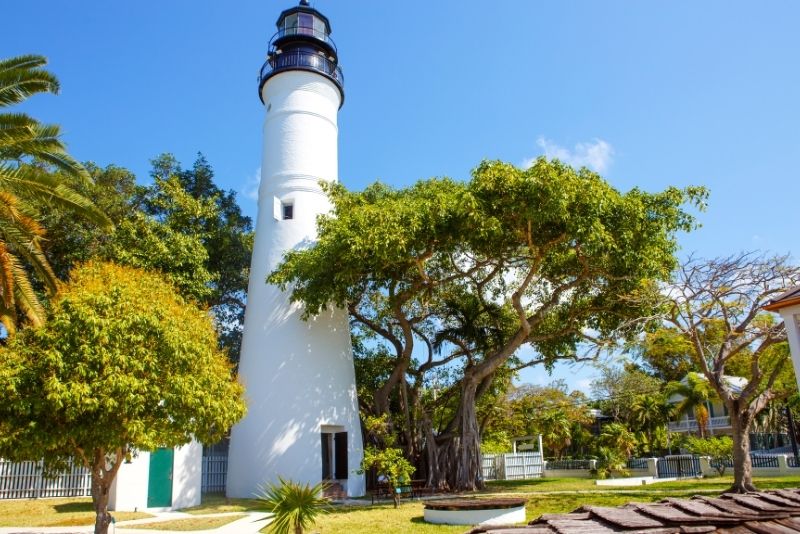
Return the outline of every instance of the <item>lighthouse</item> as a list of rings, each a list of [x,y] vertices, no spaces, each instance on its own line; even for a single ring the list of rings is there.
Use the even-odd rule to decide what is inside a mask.
[[[290,293],[265,282],[267,275],[279,264],[285,252],[312,246],[316,238],[316,216],[330,211],[330,203],[319,181],[338,181],[338,133],[337,114],[344,100],[343,77],[328,18],[302,0],[299,5],[281,12],[258,83],[259,96],[264,107],[263,148],[257,220],[247,300],[239,373],[246,390],[248,415],[232,429],[228,463],[227,490],[228,497],[253,497],[265,483],[278,483],[278,477],[312,485],[324,481],[351,496],[364,495],[364,476],[357,475],[363,452],[347,312],[334,308],[304,322],[301,305],[290,302]]]

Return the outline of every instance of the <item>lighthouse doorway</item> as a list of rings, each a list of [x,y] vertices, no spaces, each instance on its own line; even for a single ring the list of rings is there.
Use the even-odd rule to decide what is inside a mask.
[[[343,482],[347,480],[348,476],[348,434],[343,427],[326,426],[322,428],[321,439],[322,481],[338,481]]]

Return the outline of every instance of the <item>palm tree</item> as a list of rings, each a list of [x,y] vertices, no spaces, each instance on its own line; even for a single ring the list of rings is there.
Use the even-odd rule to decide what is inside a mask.
[[[543,414],[536,423],[542,436],[543,445],[552,452],[554,456],[560,459],[564,451],[571,445],[572,431],[572,424],[566,414],[561,410],[554,410]]]
[[[60,208],[88,218],[106,228],[112,227],[110,221],[86,198],[76,192],[69,184],[77,180],[90,180],[89,175],[85,168],[68,154],[60,138],[60,128],[56,125],[43,124],[23,113],[0,113],[0,320],[9,334],[13,334],[19,322],[17,312],[21,311],[32,325],[42,324],[44,311],[29,276],[31,270],[48,294],[56,290],[56,278],[42,250],[46,230],[39,224],[39,216],[43,209]],[[0,60],[0,108],[20,103],[36,93],[58,93],[59,85],[54,75],[42,68],[46,63],[44,56],[27,55]]]
[[[630,457],[637,444],[635,434],[626,428],[623,424],[614,422],[603,426],[599,439],[600,443],[604,446],[618,452],[626,458]]]
[[[280,484],[268,484],[259,497],[266,505],[269,511],[274,514],[273,520],[269,525],[269,532],[276,534],[303,534],[305,530],[313,525],[318,515],[327,512],[328,500],[322,496],[325,486],[324,482],[312,486],[291,481],[279,477]]]
[[[709,420],[709,415],[707,407],[708,402],[716,398],[716,394],[709,382],[700,375],[696,373],[689,373],[686,378],[686,383],[680,382],[672,382],[667,385],[666,390],[668,395],[677,395],[683,398],[677,405],[675,410],[678,417],[693,412],[697,423],[698,433],[701,438],[705,438]]]
[[[668,420],[672,408],[666,401],[663,395],[659,394],[643,394],[636,397],[631,404],[629,420],[635,427],[644,432],[648,445],[652,447],[653,441],[653,432],[656,428],[665,424]]]

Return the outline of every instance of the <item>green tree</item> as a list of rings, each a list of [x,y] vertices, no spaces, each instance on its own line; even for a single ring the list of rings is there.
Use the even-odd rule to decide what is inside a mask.
[[[379,476],[384,478],[392,493],[395,508],[399,507],[400,499],[399,489],[403,485],[409,483],[415,470],[412,464],[404,457],[402,449],[395,447],[395,438],[388,430],[386,416],[381,417],[367,417],[364,422],[367,432],[377,437],[381,444],[377,445],[370,444],[365,448],[363,458],[358,473],[362,474],[371,469],[375,470]]]
[[[668,422],[673,410],[673,408],[662,393],[637,395],[630,406],[629,414],[627,418],[632,427],[640,431],[644,434],[646,443],[649,449],[647,452],[654,452],[656,442],[655,437],[659,428],[663,428]]]
[[[325,481],[312,486],[291,481],[279,477],[280,484],[269,484],[258,497],[274,515],[271,522],[268,526],[268,532],[276,534],[302,534],[313,525],[319,515],[327,512],[328,500],[322,496],[325,489]]]
[[[703,438],[691,436],[687,436],[682,445],[691,453],[702,456],[706,456],[710,458],[719,475],[724,476],[727,463],[732,460],[733,446],[733,441],[730,437],[726,436]]]
[[[43,243],[46,238],[46,227],[41,222],[43,212],[56,208],[64,210],[72,217],[79,216],[93,221],[105,230],[110,229],[110,221],[90,201],[75,190],[75,185],[90,179],[87,171],[68,154],[61,138],[60,128],[56,125],[42,123],[24,113],[0,113],[0,320],[8,333],[13,335],[19,323],[18,310],[36,327],[43,322],[45,312],[29,276],[31,272],[49,295],[56,291],[56,277],[43,251]],[[58,94],[59,84],[54,75],[42,67],[47,63],[43,56],[26,55],[0,60],[0,108],[21,103],[34,94],[46,92]]]
[[[576,359],[590,332],[609,337],[629,318],[645,313],[625,296],[642,290],[649,280],[667,279],[675,264],[676,232],[693,228],[694,220],[684,209],[686,202],[703,202],[704,190],[693,188],[649,194],[636,189],[623,194],[588,169],[575,170],[558,162],[540,159],[528,170],[500,162],[483,162],[474,170],[469,184],[434,178],[397,191],[378,184],[358,193],[330,185],[333,214],[319,218],[317,244],[311,249],[290,251],[268,281],[292,290],[292,299],[303,302],[308,318],[329,305],[346,307],[354,321],[385,340],[395,356],[395,368],[373,397],[375,413],[387,413],[393,391],[403,396],[408,376],[449,364],[460,366],[461,376],[453,388],[459,401],[452,420],[432,441],[426,429],[425,447],[440,449],[427,456],[444,458],[428,469],[455,490],[480,487],[480,430],[475,401],[490,388],[498,370],[507,365],[512,370],[538,363],[549,365],[561,358]],[[449,336],[440,351],[428,350],[415,371],[412,357],[417,339],[431,347],[438,331],[457,326],[463,318],[478,323],[479,328],[459,328],[467,337]],[[534,357],[521,362],[514,359],[523,345],[532,346]],[[413,399],[407,398],[403,418],[414,413]],[[477,313],[460,313],[473,308]]]
[[[616,420],[632,423],[629,419],[632,415],[630,408],[639,397],[658,394],[664,387],[663,381],[648,374],[629,362],[622,366],[605,365],[600,367],[600,376],[593,381],[591,386],[594,397],[599,400],[599,405],[603,412]]]
[[[701,438],[705,438],[708,430],[709,418],[708,403],[718,398],[713,388],[706,378],[696,373],[690,373],[685,377],[685,381],[668,383],[666,390],[669,395],[679,396],[680,400],[675,407],[675,412],[678,417],[691,413],[695,416],[698,434]]]
[[[599,439],[601,445],[617,452],[625,458],[629,458],[636,447],[637,443],[635,435],[621,423],[610,423],[603,426]]]
[[[697,372],[698,368],[693,361],[691,346],[681,334],[673,328],[660,328],[654,332],[647,332],[642,342],[638,347],[638,358],[642,361],[647,372],[664,382],[680,381],[690,372]]]
[[[204,156],[199,152],[195,161],[190,169],[184,169],[171,154],[163,154],[152,161],[151,175],[156,183],[174,179],[190,197],[201,203],[209,204],[215,209],[200,213],[187,213],[178,205],[158,201],[151,192],[153,188],[148,189],[142,199],[142,206],[146,212],[176,232],[198,236],[207,252],[203,265],[211,275],[210,294],[202,301],[211,307],[214,314],[222,345],[227,348],[232,359],[238,360],[244,318],[245,300],[249,279],[249,272],[254,236],[251,218],[243,215],[237,202],[235,190],[224,191],[214,183],[214,170]]]
[[[22,330],[2,352],[0,359],[0,456],[16,461],[44,459],[47,465],[62,469],[72,458],[90,469],[92,476],[92,498],[96,513],[95,534],[106,533],[111,519],[107,511],[109,489],[123,460],[135,451],[182,445],[194,438],[208,443],[217,440],[244,414],[243,389],[233,378],[231,367],[217,345],[216,334],[206,311],[184,300],[157,274],[107,263],[90,263],[77,268],[53,300],[48,322],[42,327]]]
[[[800,267],[790,264],[787,257],[765,257],[750,253],[741,253],[729,257],[705,260],[690,257],[675,273],[668,290],[652,296],[661,301],[662,312],[659,324],[675,328],[692,347],[692,357],[707,382],[726,406],[731,419],[733,443],[734,475],[733,492],[754,491],[748,434],[755,417],[775,399],[791,394],[791,389],[775,386],[787,367],[788,353],[785,347],[786,326],[772,314],[764,310],[765,305],[788,287],[800,284]],[[749,368],[748,383],[742,387],[727,378],[726,369],[736,358],[744,358]]]
[[[242,215],[233,192],[224,192],[214,185],[211,167],[200,154],[192,169],[183,170],[171,155],[165,154],[153,161],[152,184],[147,186],[137,185],[135,176],[128,171],[114,166],[103,168],[86,164],[95,181],[82,185],[82,193],[96,200],[118,226],[117,232],[108,236],[99,233],[95,224],[75,219],[65,212],[53,211],[48,216],[47,222],[54,230],[49,236],[47,252],[57,274],[64,279],[74,264],[94,258],[161,272],[186,295],[211,308],[220,334],[220,343],[235,361],[238,357],[253,234],[250,219]]]

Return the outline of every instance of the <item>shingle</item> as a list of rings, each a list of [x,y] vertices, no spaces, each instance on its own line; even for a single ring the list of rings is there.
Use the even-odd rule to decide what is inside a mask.
[[[758,497],[756,494],[726,494],[726,497],[736,502],[736,503],[760,512],[783,513],[788,517],[788,511],[785,507],[771,503]]]
[[[669,498],[657,503],[631,503],[615,508],[586,505],[569,514],[547,514],[531,522],[529,527],[515,528],[502,527],[473,530],[475,534],[577,534],[610,534],[614,533],[637,534],[800,534],[800,490],[779,490],[768,492],[756,492],[748,494],[727,494],[717,497],[696,496],[690,500]]]
[[[626,508],[589,507],[590,513],[612,524],[626,529],[643,528],[655,528],[667,526],[662,522],[638,513],[636,509]]]
[[[686,512],[701,516],[712,517],[726,517],[735,518],[738,517],[734,514],[722,511],[714,507],[709,504],[698,499],[694,499],[690,500],[673,498],[668,498],[661,502],[668,502],[673,506]]]
[[[701,515],[693,513],[689,513],[669,503],[663,503],[659,504],[646,504],[638,505],[639,511],[668,524],[711,524],[728,525],[742,522],[733,515],[724,512],[715,514]]]
[[[798,532],[796,529],[782,525],[775,521],[760,521],[756,522],[749,522],[745,523],[745,526],[758,534],[797,534]]]

